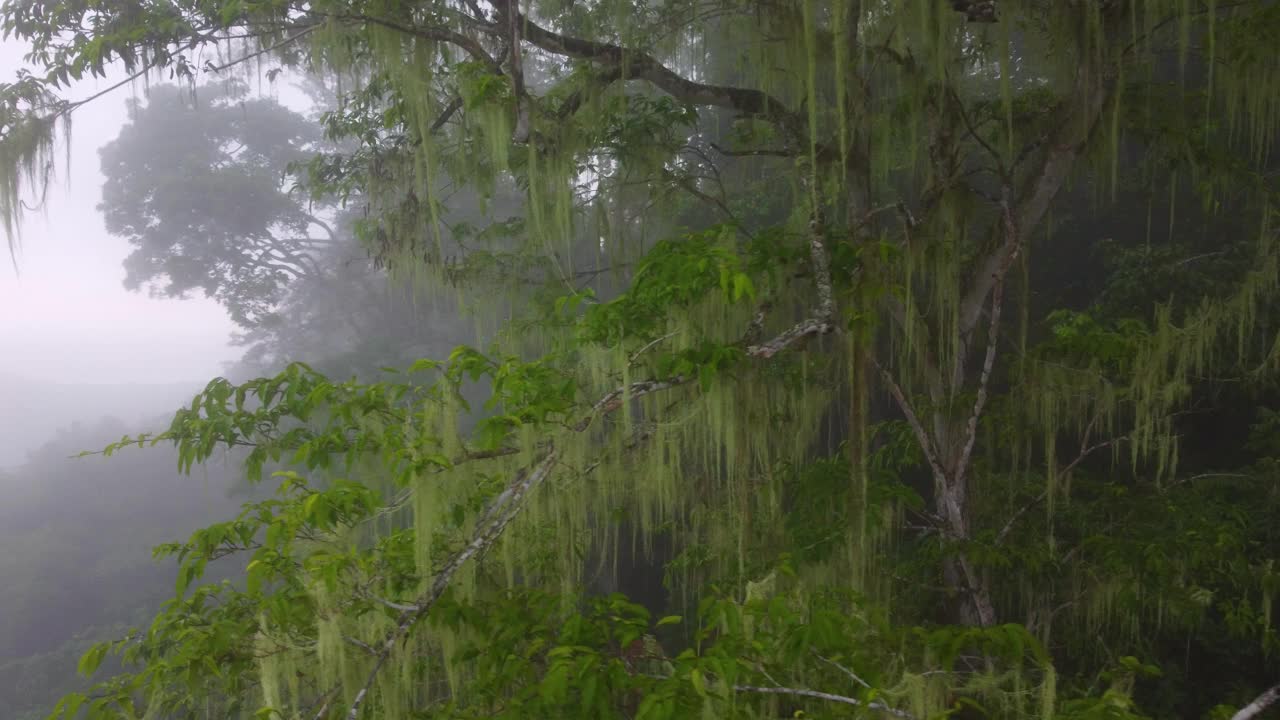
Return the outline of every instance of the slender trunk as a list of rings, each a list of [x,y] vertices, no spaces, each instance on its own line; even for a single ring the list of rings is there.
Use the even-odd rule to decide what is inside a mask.
[[[954,612],[957,622],[964,625],[987,627],[997,624],[997,616],[987,583],[979,569],[975,567],[961,548],[943,562],[943,576],[948,589],[957,598]],[[951,476],[935,476],[935,513],[943,520],[946,540],[961,544],[971,538],[967,518],[967,482],[963,473],[956,473]]]

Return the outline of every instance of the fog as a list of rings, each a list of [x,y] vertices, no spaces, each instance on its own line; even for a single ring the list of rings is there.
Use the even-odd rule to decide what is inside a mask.
[[[189,396],[239,354],[228,343],[232,325],[222,307],[200,295],[183,300],[153,297],[124,289],[121,262],[128,252],[127,242],[106,233],[98,206],[103,178],[99,168],[98,149],[117,135],[126,117],[125,101],[131,92],[123,87],[74,115],[70,144],[70,167],[61,163],[41,211],[26,214],[15,264],[5,255],[0,263],[0,467],[15,465],[59,428],[110,414],[130,421],[154,414]],[[23,45],[12,41],[0,42],[0,82],[11,80],[22,63]],[[107,81],[79,83],[68,95],[81,98],[111,84]]]
[[[0,503],[0,575],[0,720],[42,717],[59,694],[75,686],[75,660],[89,642],[118,635],[126,624],[138,624],[172,586],[170,566],[152,562],[148,549],[156,543],[180,539],[197,527],[233,513],[243,498],[232,495],[233,467],[181,478],[171,449],[135,450],[127,457],[71,459],[78,451],[99,448],[124,434],[163,428],[167,417],[243,351],[229,345],[233,325],[222,306],[198,294],[185,299],[159,298],[125,289],[122,261],[130,251],[127,240],[108,234],[100,210],[103,180],[97,150],[116,137],[125,121],[130,88],[121,88],[74,115],[68,155],[60,151],[57,175],[38,211],[26,213],[13,262],[0,241]],[[0,43],[0,83],[14,79],[24,48],[11,41]],[[82,82],[67,94],[82,98],[113,81]]]
[[[43,198],[31,187],[14,258],[0,258],[0,720],[43,718],[60,695],[88,682],[76,675],[76,660],[93,642],[116,638],[145,621],[173,591],[173,563],[150,559],[154,544],[184,539],[201,526],[234,517],[242,503],[274,492],[274,482],[252,488],[234,454],[181,475],[173,447],[128,448],[110,456],[74,457],[130,435],[158,430],[213,377],[272,373],[293,359],[305,359],[327,373],[364,374],[423,355],[442,356],[472,328],[446,306],[421,307],[414,296],[391,287],[355,242],[336,205],[317,209],[287,191],[286,163],[312,153],[319,136],[315,121],[301,114],[309,97],[285,79],[272,83],[207,78],[196,96],[159,78],[116,89],[73,113],[69,147],[58,147],[57,177]],[[253,275],[264,260],[244,248],[283,237],[306,244],[265,275]],[[0,82],[12,81],[21,65],[22,46],[0,42]],[[118,70],[101,81],[83,82],[64,93],[70,99],[86,98],[121,80]]]

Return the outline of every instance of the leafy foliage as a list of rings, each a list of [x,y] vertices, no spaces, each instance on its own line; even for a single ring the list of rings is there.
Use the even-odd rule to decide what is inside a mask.
[[[1274,651],[1276,489],[1271,416],[1259,410],[1225,453],[1192,415],[1238,420],[1225,396],[1265,409],[1278,363],[1275,156],[1280,86],[1269,61],[1280,20],[1273,3],[1098,2],[507,2],[315,3],[0,4],[0,25],[28,41],[47,74],[3,95],[22,124],[49,119],[32,99],[111,62],[194,77],[187,51],[229,42],[233,66],[262,58],[327,75],[338,89],[321,121],[326,150],[305,164],[311,200],[334,210],[372,258],[366,281],[384,269],[478,311],[496,330],[436,361],[393,344],[404,371],[340,382],[301,362],[245,383],[217,378],[160,435],[123,438],[105,452],[171,440],[186,471],[228,447],[245,449],[249,478],[279,467],[280,493],[159,552],[179,558],[175,595],[144,634],[85,655],[86,673],[117,652],[127,670],[63,701],[53,717],[559,717],[1115,717],[1222,715],[1275,683],[1261,668]],[[119,166],[142,185],[119,197],[123,230],[149,244],[134,274],[218,294],[257,330],[296,281],[298,317],[343,281],[330,263],[292,272],[247,269],[280,235],[320,224],[275,182],[280,165],[320,139],[209,114],[209,127],[163,162],[183,182],[233,185],[206,206]],[[616,565],[626,533],[671,585],[672,608],[585,592],[587,564]],[[208,563],[229,553],[247,560],[242,584],[203,582]],[[315,333],[268,333],[273,361]],[[246,214],[187,220],[226,199]],[[1168,238],[1153,244],[1155,209],[1168,218]],[[1084,197],[1111,208],[1104,221],[1083,212]],[[46,139],[8,151],[29,159]],[[1207,670],[1191,691],[1192,659]]]

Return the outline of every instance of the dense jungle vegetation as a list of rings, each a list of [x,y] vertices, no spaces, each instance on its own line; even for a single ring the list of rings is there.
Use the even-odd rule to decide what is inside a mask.
[[[123,269],[131,289],[214,297],[242,329],[243,361],[158,428],[105,446],[113,462],[166,450],[184,473],[230,455],[254,499],[156,554],[173,562],[173,596],[134,629],[88,649],[77,667],[94,682],[61,698],[49,718],[525,719],[562,718],[1267,718],[1280,706],[1280,314],[1280,153],[1280,3],[1256,0],[2,0],[0,29],[30,45],[31,70],[0,86],[0,211],[12,250],[25,212],[63,160],[58,147],[88,102],[67,93],[83,77],[146,82],[119,137],[101,152],[106,226],[134,248]],[[268,88],[296,81],[308,108],[278,103]]]

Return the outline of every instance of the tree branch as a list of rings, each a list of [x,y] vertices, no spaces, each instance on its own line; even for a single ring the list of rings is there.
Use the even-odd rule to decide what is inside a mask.
[[[805,697],[854,706],[867,708],[888,714],[892,716],[907,719],[915,718],[910,713],[890,707],[878,702],[865,703],[855,698],[824,692],[800,688],[776,687],[767,687],[744,685],[733,685],[733,691],[743,693],[748,693],[782,695]]]
[[[1048,149],[1037,170],[1026,183],[1013,206],[1014,226],[1021,232],[1026,232],[1039,225],[1054,197],[1072,171],[1076,159],[1096,127],[1114,79],[1090,72],[1091,65],[1085,62],[1078,71],[1071,106],[1075,112],[1069,112],[1048,139]],[[1005,242],[980,263],[969,290],[964,296],[959,308],[959,326],[962,343],[959,353],[963,354],[967,339],[976,326],[987,297],[992,291],[1002,268],[1008,263],[1016,245]]]
[[[339,21],[352,22],[361,22],[382,27],[419,38],[452,44],[460,48],[493,70],[500,71],[500,64],[479,41],[462,33],[447,27],[406,25],[378,17],[356,13],[326,13],[312,8],[309,13],[323,17],[329,17]]]
[[[952,10],[965,14],[968,21],[982,23],[994,23],[998,21],[996,0],[951,0]]]
[[[204,69],[209,72],[221,72],[230,68],[244,63],[252,59],[274,51],[295,42],[320,27],[319,23],[306,27],[298,32],[279,41],[221,65],[215,65],[211,62],[207,63]]]
[[[838,663],[819,654],[815,651],[812,652],[818,659],[836,668],[856,683],[867,689],[872,689],[872,686],[848,668]]]
[[[794,157],[796,153],[781,149],[759,149],[733,150],[727,149],[714,142],[709,142],[710,147],[720,154],[729,157]]]
[[[629,385],[611,391],[594,404],[591,412],[575,425],[571,426],[574,431],[583,432],[598,416],[610,414],[620,408],[628,397],[632,399],[682,385],[690,381],[692,377],[678,376],[660,380],[649,380],[633,382]]]
[[[931,437],[927,432],[901,388],[892,375],[879,362],[872,354],[870,359],[879,372],[896,404],[903,413],[916,436],[930,466],[935,478],[945,478],[946,474]]]
[[[801,339],[811,335],[827,334],[836,329],[832,323],[835,313],[834,298],[824,222],[821,212],[815,208],[809,221],[810,241],[810,254],[818,296],[818,308],[814,315],[793,326],[769,342],[747,347],[748,356],[764,359],[770,358]]]
[[[780,100],[760,90],[695,82],[682,77],[645,52],[612,44],[566,36],[544,28],[520,13],[510,0],[494,0],[493,5],[502,13],[509,12],[520,18],[524,40],[552,54],[624,68],[627,77],[643,79],[678,99],[691,104],[721,107],[776,122],[798,141],[804,137],[803,123],[798,115],[788,110]]]
[[[357,720],[360,710],[381,670],[399,643],[419,620],[424,617],[441,598],[459,569],[471,559],[482,556],[501,535],[523,506],[522,500],[549,475],[558,458],[557,452],[553,450],[531,469],[521,471],[504,492],[490,506],[483,519],[487,521],[478,528],[471,541],[461,550],[454,554],[434,579],[427,591],[421,595],[415,603],[402,612],[395,627],[389,631],[376,649],[375,661],[363,685],[357,693],[346,716],[348,720]],[[317,714],[314,720],[322,720],[324,714]]]
[[[960,456],[957,460],[951,480],[963,497],[965,493],[964,479],[976,440],[978,424],[987,399],[990,378],[993,368],[996,354],[1003,300],[1004,279],[1013,261],[1018,255],[1021,236],[1008,203],[1009,193],[1006,186],[1005,198],[1002,204],[1002,213],[1007,245],[1009,249],[1005,254],[1003,265],[999,268],[992,294],[988,331],[987,345],[973,409],[967,422],[965,442]]]
[[[1269,707],[1274,704],[1280,701],[1280,683],[1264,692],[1247,705],[1232,716],[1232,720],[1250,720],[1257,717]]]
[[[456,96],[446,106],[438,117],[434,120],[429,129],[430,134],[436,134],[463,106],[464,102],[461,96]]]
[[[528,143],[531,132],[531,122],[529,100],[526,95],[523,72],[521,18],[518,12],[513,12],[509,4],[497,4],[500,18],[506,20],[509,48],[509,74],[511,79],[513,95],[516,105],[515,111],[516,115],[511,141],[518,144]]]

